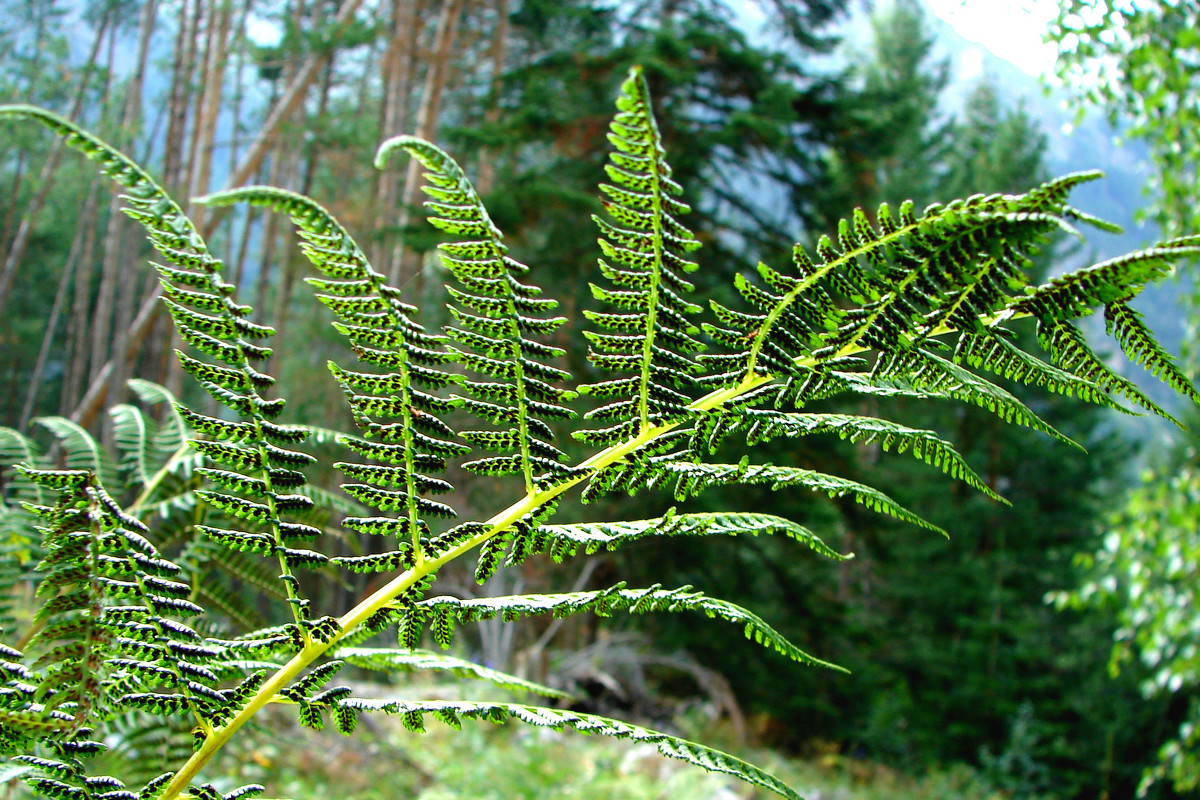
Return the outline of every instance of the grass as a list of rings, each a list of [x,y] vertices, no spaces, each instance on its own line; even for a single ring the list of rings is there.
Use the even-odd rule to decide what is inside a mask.
[[[288,709],[277,709],[269,716],[270,729],[258,730],[240,749],[215,761],[208,780],[221,771],[218,787],[224,790],[248,782],[264,783],[272,795],[300,797],[333,797],[344,800],[516,800],[520,799],[593,800],[598,797],[625,800],[766,800],[776,795],[660,756],[654,746],[520,726],[466,721],[460,732],[427,718],[428,732],[415,735],[404,730],[398,719],[377,717],[352,738],[297,727]],[[809,800],[1002,800],[1005,796],[969,767],[960,765],[919,776],[909,776],[879,764],[832,753],[809,759],[791,758],[770,750],[727,741],[723,747],[777,774]],[[685,719],[680,722],[684,735],[715,743],[728,732],[707,722]]]

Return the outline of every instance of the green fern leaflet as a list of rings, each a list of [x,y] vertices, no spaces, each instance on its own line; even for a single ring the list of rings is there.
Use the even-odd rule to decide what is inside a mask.
[[[5,497],[0,512],[0,589],[36,583],[37,608],[24,630],[9,607],[0,605],[0,754],[36,793],[58,800],[237,800],[266,790],[253,784],[221,791],[203,778],[212,758],[268,704],[285,704],[305,726],[352,733],[363,714],[394,714],[414,733],[432,718],[457,728],[467,719],[565,729],[651,743],[664,755],[795,798],[781,781],[728,753],[625,722],[566,710],[563,692],[422,645],[450,648],[460,627],[539,615],[693,613],[738,626],[762,648],[813,667],[838,669],[792,642],[754,612],[694,589],[614,585],[594,590],[479,598],[432,593],[443,566],[472,557],[478,582],[543,554],[559,562],[655,537],[782,536],[822,557],[847,559],[803,523],[749,510],[671,511],[650,520],[568,521],[556,519],[560,498],[577,489],[585,502],[610,494],[664,489],[681,503],[713,486],[756,486],[848,498],[874,512],[930,530],[940,530],[869,484],[795,465],[714,459],[726,443],[747,451],[771,440],[831,436],[908,455],[996,501],[1004,500],[939,433],[860,413],[814,410],[816,401],[886,397],[945,400],[983,408],[1005,421],[1071,441],[995,381],[1008,378],[1112,409],[1168,414],[1096,355],[1080,332],[1078,320],[1100,310],[1115,342],[1130,357],[1194,403],[1200,396],[1129,303],[1179,261],[1200,256],[1200,236],[1182,237],[1033,286],[1029,260],[1058,232],[1101,223],[1067,203],[1070,190],[1098,174],[1071,174],[1017,195],[975,196],[916,212],[911,203],[852,213],[833,235],[794,249],[791,264],[761,265],[733,277],[733,304],[692,302],[693,277],[702,265],[639,68],[623,84],[610,131],[593,308],[584,312],[589,360],[607,379],[576,385],[557,344],[568,323],[539,283],[551,277],[516,261],[463,169],[439,147],[407,136],[385,142],[376,162],[404,153],[424,167],[429,222],[447,235],[438,252],[454,283],[445,287],[452,324],[429,330],[333,215],[310,198],[271,187],[247,187],[200,199],[211,206],[247,203],[288,215],[315,273],[306,279],[360,363],[328,365],[358,432],[332,433],[286,422],[286,394],[264,370],[274,330],[255,323],[192,222],[141,166],[52,112],[25,106],[0,106],[0,119],[35,121],[55,132],[123,188],[126,208],[156,248],[164,304],[188,350],[178,360],[220,410],[202,413],[143,381],[133,387],[143,403],[167,407],[159,423],[131,404],[111,410],[118,453],[110,455],[86,430],[61,418],[37,421],[58,443],[60,463],[52,464],[26,436],[0,428]],[[415,697],[365,699],[334,680],[347,665],[391,676],[434,673],[539,698],[542,705]],[[305,573],[341,578],[375,572],[370,592],[351,608],[316,608]],[[336,440],[343,448],[340,491],[309,485],[307,441]],[[497,490],[475,493],[496,503],[490,517],[468,515],[451,478],[466,473]],[[320,511],[337,514],[361,551],[330,556]],[[237,591],[259,591],[276,604],[275,625],[238,611]],[[91,773],[104,752],[129,755],[125,777]],[[574,464],[560,437],[582,410],[585,423],[569,433],[591,453]],[[147,747],[179,756],[162,775],[146,775]],[[1011,328],[1029,319],[1042,352],[1024,350]]]

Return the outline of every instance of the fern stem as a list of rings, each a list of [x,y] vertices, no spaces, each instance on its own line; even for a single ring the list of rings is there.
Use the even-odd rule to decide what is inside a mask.
[[[130,513],[136,515],[157,489],[161,483],[176,465],[192,452],[191,446],[185,441],[171,456],[166,462],[145,485],[143,490],[126,510]]]
[[[172,779],[157,800],[176,800],[207,763],[238,729],[269,703],[307,668],[340,640],[415,584],[505,530],[546,503],[587,478],[585,473],[541,491],[532,491],[487,521],[485,530],[449,549],[438,557],[420,561],[416,566],[400,574],[338,619],[339,631],[327,641],[311,641],[264,683],[246,705],[224,725],[214,730]],[[596,453],[580,464],[583,469],[600,470],[616,462],[681,424],[685,420],[677,420],[644,430],[635,437]],[[713,391],[689,405],[695,411],[709,411],[727,404],[744,394],[778,378],[768,375],[747,375],[739,384]],[[995,317],[980,320],[985,325],[1027,316],[1006,311]],[[868,348],[849,343],[837,353],[837,357],[863,352]],[[813,367],[819,362],[816,358],[795,359],[798,367]],[[944,335],[958,329],[942,324],[930,336]]]

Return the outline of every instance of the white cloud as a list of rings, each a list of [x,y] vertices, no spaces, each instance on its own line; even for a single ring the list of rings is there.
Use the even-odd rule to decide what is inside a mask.
[[[1054,46],[1043,42],[1042,38],[1057,13],[1058,3],[1052,0],[925,0],[932,12],[953,27],[959,35],[986,48],[998,57],[1010,62],[1028,74],[1038,76],[1049,73],[1053,67],[1056,51]]]

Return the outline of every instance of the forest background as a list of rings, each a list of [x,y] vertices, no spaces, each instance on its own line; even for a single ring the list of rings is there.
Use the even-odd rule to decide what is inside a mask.
[[[813,241],[853,208],[913,198],[919,206],[977,192],[1021,191],[1066,168],[1105,167],[1114,175],[1077,205],[1126,224],[1147,180],[1146,149],[1117,149],[1102,118],[1087,117],[1070,140],[1040,126],[1051,101],[1032,83],[1023,102],[1012,70],[996,61],[970,82],[955,76],[954,44],[916,0],[881,3],[872,11],[847,0],[645,0],[18,0],[0,11],[0,102],[32,102],[65,113],[136,156],[179,199],[249,182],[283,186],[317,197],[357,234],[376,267],[416,298],[442,282],[419,210],[417,170],[373,171],[369,156],[385,137],[408,131],[442,144],[462,160],[518,259],[555,268],[567,318],[588,304],[593,187],[602,171],[612,96],[630,64],[645,65],[678,181],[690,189],[691,225],[705,244],[710,297],[737,271],[787,258],[791,241]],[[947,432],[990,486],[1016,501],[1011,509],[966,492],[872,447],[825,440],[798,456],[806,465],[871,482],[953,533],[949,542],[869,516],[850,502],[764,494],[751,504],[807,523],[856,559],[830,564],[792,557],[784,545],[765,539],[700,549],[667,540],[587,562],[582,571],[530,563],[520,577],[526,591],[553,584],[589,588],[617,569],[636,582],[640,566],[669,560],[684,581],[756,609],[786,636],[852,671],[850,676],[787,664],[735,660],[738,633],[655,620],[518,627],[512,636],[481,635],[464,654],[487,665],[571,685],[599,709],[668,720],[690,706],[712,709],[732,730],[783,752],[840,763],[870,763],[913,774],[965,763],[1005,797],[1131,797],[1198,698],[1194,680],[1153,692],[1156,663],[1127,658],[1113,671],[1114,635],[1128,630],[1117,603],[1047,602],[1089,579],[1079,556],[1101,551],[1115,511],[1168,433],[1156,428],[1135,442],[1112,414],[1015,386],[1012,392],[1089,451],[1088,456],[966,409],[902,408],[906,423]],[[136,374],[187,395],[173,358],[171,324],[157,309],[146,244],[92,171],[35,131],[5,126],[0,145],[0,424],[45,438],[35,419],[59,413],[113,441],[105,406],[131,400],[125,380]],[[295,421],[336,429],[350,427],[324,365],[342,346],[315,304],[294,301],[304,262],[277,216],[188,208],[227,264],[228,274],[285,342],[271,372],[312,392],[291,398]],[[1176,285],[1150,298],[1151,318],[1167,338],[1187,336]],[[1134,224],[1127,236],[1086,246],[1121,252],[1153,236]],[[1187,784],[1160,780],[1145,790],[1166,798]],[[1080,256],[1064,242],[1041,268]],[[359,597],[364,585],[329,585],[325,591]],[[1176,463],[1195,457],[1186,442],[1171,445]],[[589,374],[582,352],[570,352],[571,371]],[[567,645],[586,654],[568,661],[555,654]],[[696,503],[696,510],[722,505],[716,495]],[[467,502],[472,478],[458,476]]]

